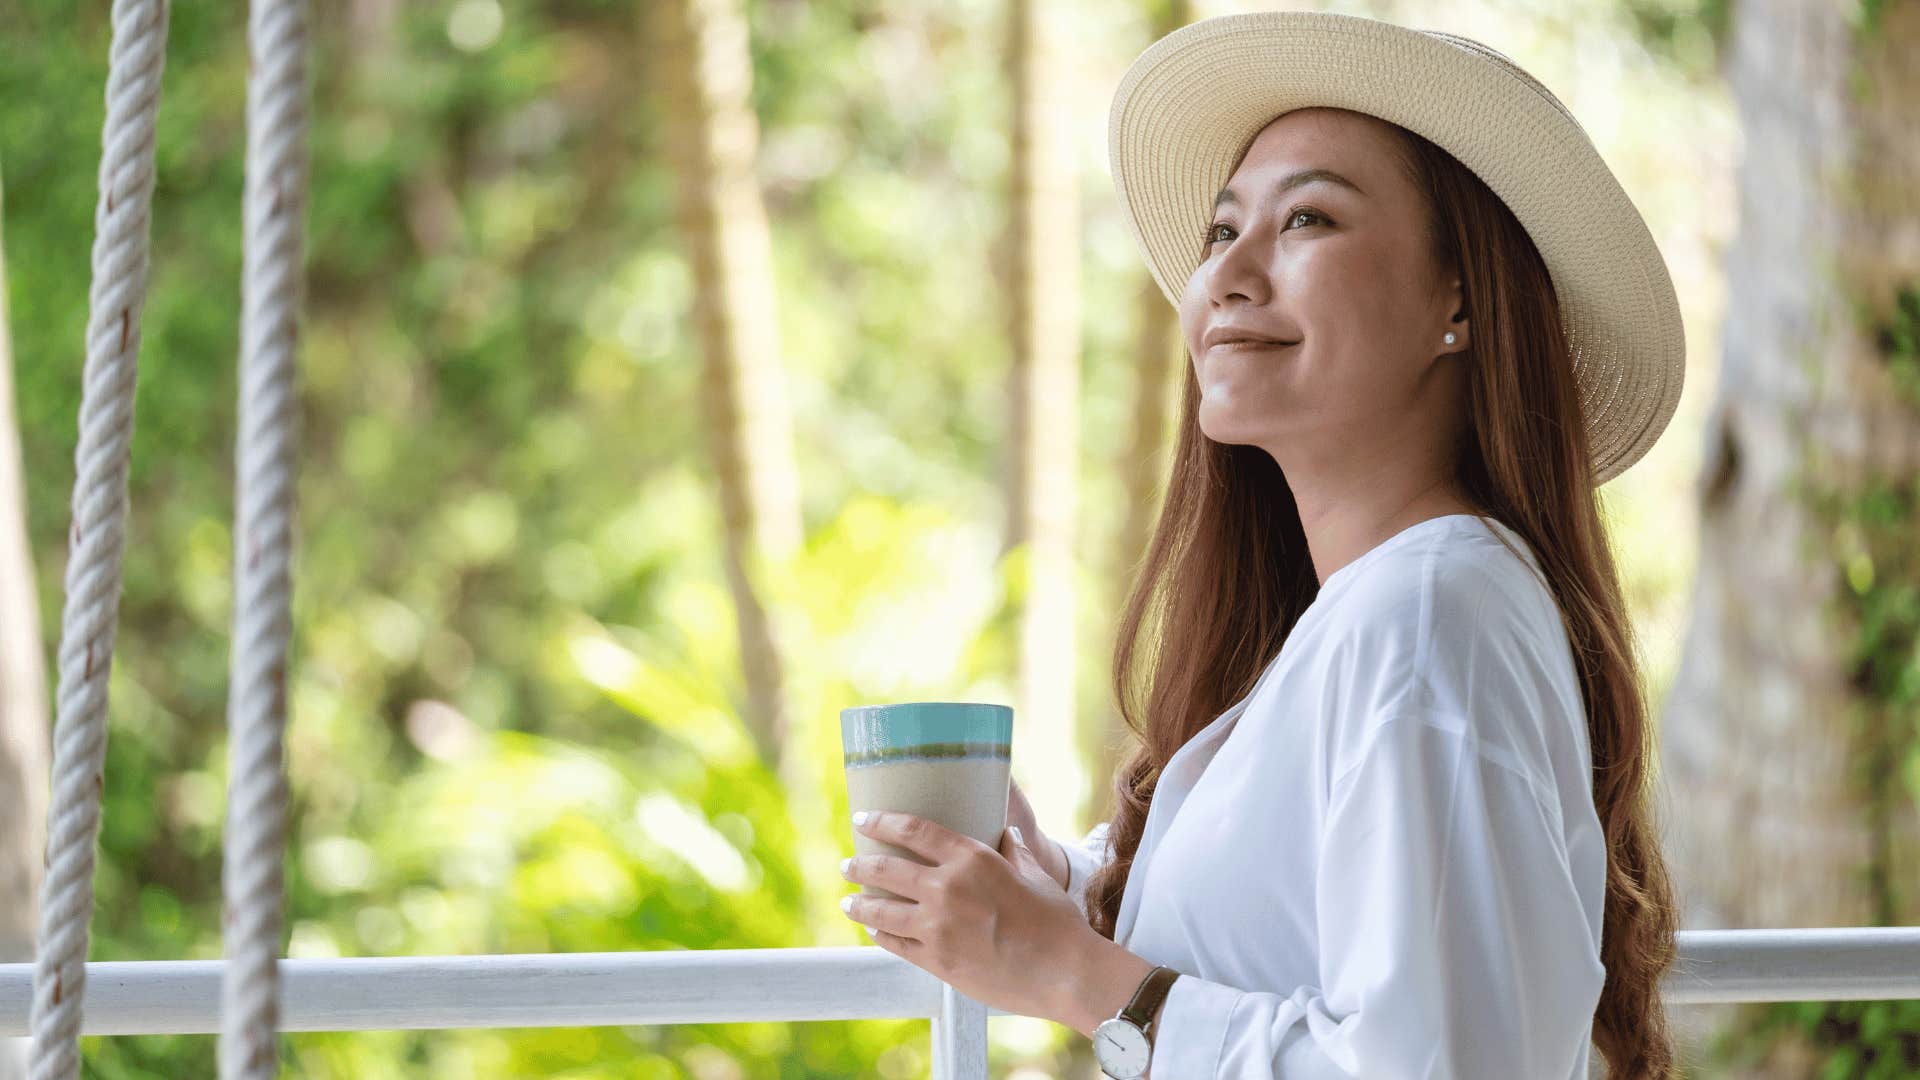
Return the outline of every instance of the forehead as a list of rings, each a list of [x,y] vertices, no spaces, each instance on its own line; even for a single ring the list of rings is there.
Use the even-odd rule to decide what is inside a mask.
[[[1390,125],[1375,117],[1342,109],[1315,107],[1295,110],[1275,118],[1256,135],[1224,186],[1244,203],[1265,194],[1266,186],[1279,177],[1311,169],[1326,169],[1352,181],[1368,198],[1392,199],[1394,185],[1402,166],[1402,150]]]

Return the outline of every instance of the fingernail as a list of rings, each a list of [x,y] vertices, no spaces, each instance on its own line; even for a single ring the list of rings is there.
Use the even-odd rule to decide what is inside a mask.
[[[840,872],[845,875],[850,865],[851,856],[840,861],[839,866]]]
[[[877,937],[877,932],[875,928],[871,926],[866,926],[865,928],[870,937]]]
[[[854,897],[850,894],[841,898],[840,905],[841,910],[845,913],[850,913]]]
[[[852,821],[855,826],[860,826],[865,824],[871,814],[867,810],[853,812],[852,817]]]
[[[1024,845],[1024,841],[1021,832],[1017,826],[1010,826],[1009,828],[1014,840],[1018,844]]]

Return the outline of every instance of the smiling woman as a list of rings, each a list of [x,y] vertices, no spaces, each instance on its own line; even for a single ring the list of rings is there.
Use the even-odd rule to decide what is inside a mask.
[[[1412,484],[1400,497],[1440,484],[1466,419],[1464,354],[1470,346],[1461,282],[1440,265],[1425,226],[1427,206],[1396,128],[1376,118],[1345,110],[1309,107],[1286,114],[1259,132],[1217,202],[1199,267],[1190,278],[1178,310],[1202,395],[1197,418],[1205,435],[1218,442],[1259,445],[1281,465],[1308,521],[1316,518],[1361,476],[1377,475],[1388,462]],[[1264,362],[1278,342],[1303,345],[1285,363]],[[1460,509],[1461,499],[1433,503],[1434,509]],[[1388,429],[1402,433],[1391,443],[1376,436]],[[1338,472],[1316,463],[1339,460]],[[1323,486],[1303,491],[1307,478]]]
[[[1673,1075],[1658,982],[1673,958],[1676,915],[1646,788],[1651,742],[1625,607],[1594,490],[1643,455],[1670,418],[1685,368],[1677,301],[1646,226],[1572,116],[1533,78],[1479,42],[1353,16],[1261,11],[1206,20],[1171,33],[1138,57],[1114,96],[1109,137],[1119,198],[1154,277],[1177,310],[1190,364],[1167,498],[1115,642],[1114,690],[1141,745],[1114,779],[1115,811],[1099,847],[1071,879],[1093,927],[1139,960],[1179,971],[1148,1031],[1153,1077],[1496,1076],[1584,1079],[1595,1043],[1614,1077]],[[1102,1058],[1110,1076],[1139,1077],[1130,1062]]]

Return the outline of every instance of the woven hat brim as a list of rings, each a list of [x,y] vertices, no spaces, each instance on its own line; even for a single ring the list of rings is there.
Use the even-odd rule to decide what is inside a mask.
[[[1413,130],[1453,154],[1505,202],[1536,244],[1553,280],[1573,361],[1592,454],[1594,487],[1603,484],[1636,463],[1658,439],[1677,407],[1685,376],[1684,331],[1673,283],[1648,227],[1576,119],[1539,83],[1506,58],[1476,41],[1364,17],[1321,12],[1266,11],[1216,17],[1190,24],[1158,40],[1135,60],[1115,91],[1109,117],[1109,162],[1123,212],[1160,291],[1175,305],[1200,261],[1202,232],[1211,218],[1212,201],[1251,139],[1278,115],[1302,107],[1329,106],[1365,113]]]

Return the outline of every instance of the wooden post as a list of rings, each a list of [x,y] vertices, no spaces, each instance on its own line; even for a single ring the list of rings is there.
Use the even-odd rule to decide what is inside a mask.
[[[933,1018],[931,1033],[932,1059],[932,1080],[988,1080],[987,1041],[988,1008],[943,983],[941,987],[941,1009]]]

